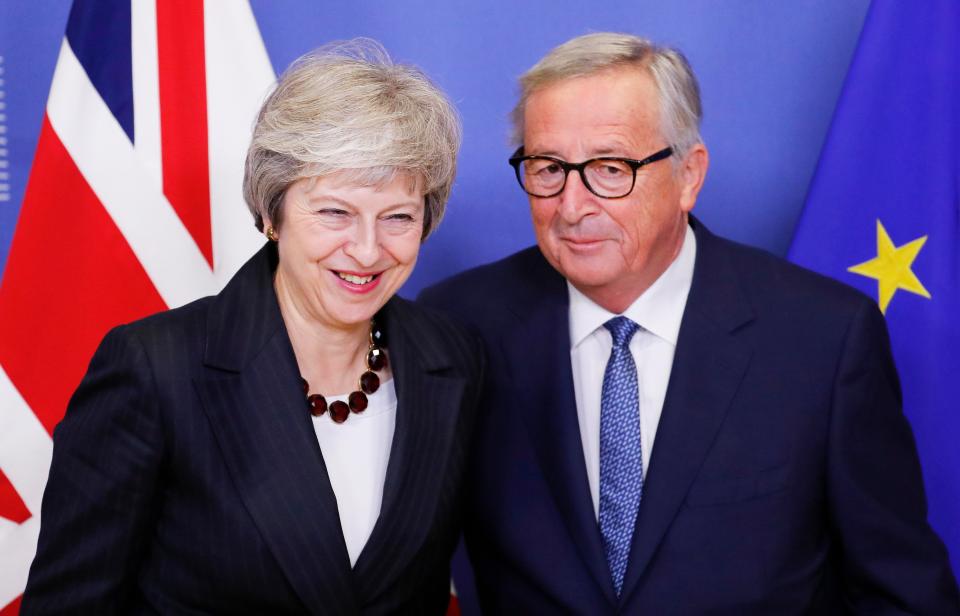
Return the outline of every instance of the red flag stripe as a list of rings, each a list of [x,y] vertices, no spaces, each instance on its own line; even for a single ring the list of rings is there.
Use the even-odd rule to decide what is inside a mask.
[[[83,373],[97,344],[109,328],[167,308],[134,253],[76,166],[46,118],[42,126],[35,159],[0,290],[0,363],[48,432],[52,433]]]
[[[0,616],[17,616],[19,613],[19,609],[21,602],[22,597],[17,597],[14,601],[9,604],[1,609],[0,610]]]
[[[160,110],[162,145],[163,186],[166,196],[212,268],[213,254],[210,206],[204,25],[203,0],[157,1],[156,7]]]
[[[0,516],[18,524],[23,522],[30,518],[31,514],[23,501],[12,484],[2,470],[0,470]]]
[[[133,145],[93,86],[69,45],[64,44],[61,49],[47,107],[47,115],[62,144],[126,240],[168,307],[179,306],[214,290],[214,278],[207,259],[159,186],[160,181],[142,163]],[[48,206],[56,209],[59,202],[55,201]]]

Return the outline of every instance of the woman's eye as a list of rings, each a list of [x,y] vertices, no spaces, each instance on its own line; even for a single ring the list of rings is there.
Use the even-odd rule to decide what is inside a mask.
[[[404,222],[411,222],[415,219],[410,214],[402,213],[395,214],[389,215],[386,219],[391,221]]]
[[[350,215],[345,210],[334,208],[325,208],[317,211],[318,214],[326,216],[335,217],[344,217]]]

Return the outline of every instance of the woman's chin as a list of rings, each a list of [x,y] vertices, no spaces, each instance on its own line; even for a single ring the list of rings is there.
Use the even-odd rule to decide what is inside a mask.
[[[374,296],[365,296],[363,301],[357,303],[356,298],[348,302],[338,302],[339,305],[328,305],[327,313],[333,325],[343,328],[351,328],[355,326],[368,324],[371,320],[383,306],[389,298],[378,293]]]

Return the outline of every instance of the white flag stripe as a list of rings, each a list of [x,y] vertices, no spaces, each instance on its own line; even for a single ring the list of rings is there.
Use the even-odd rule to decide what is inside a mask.
[[[27,582],[29,568],[36,550],[40,526],[40,516],[35,516],[17,526],[8,534],[2,536],[0,553],[4,556],[0,559],[0,607],[5,606],[22,594]]]
[[[36,548],[40,525],[40,506],[44,487],[48,476],[52,451],[52,440],[0,365],[0,467],[22,499],[33,516],[20,525],[0,518],[0,607],[5,606],[21,594],[26,583],[30,564]]]
[[[18,493],[31,513],[39,514],[43,490],[48,475],[52,451],[52,440],[44,427],[13,384],[4,370],[0,365],[0,467]]]
[[[51,124],[78,168],[123,235],[166,304],[172,308],[214,292],[217,288],[209,265],[176,213],[160,190],[156,189],[147,172],[137,159],[130,141],[89,80],[68,44],[64,40],[55,72],[47,108]]]
[[[242,196],[242,182],[245,156],[258,108],[275,83],[275,76],[251,9],[247,2],[225,3],[218,0],[206,0],[204,7],[204,27],[207,95],[208,127],[211,211],[215,272],[218,285],[223,286],[235,272],[264,242],[263,236],[257,233]]]
[[[156,3],[152,1],[135,1],[131,2],[131,33],[132,77],[134,108],[134,147],[139,159],[154,182],[153,186],[162,192],[162,152],[159,95],[159,78]]]

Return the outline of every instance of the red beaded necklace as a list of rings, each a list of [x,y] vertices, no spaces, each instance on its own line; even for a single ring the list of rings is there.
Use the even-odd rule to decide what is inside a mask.
[[[376,392],[380,385],[380,380],[376,372],[387,366],[387,358],[385,352],[386,343],[383,330],[378,327],[372,318],[369,339],[369,345],[365,359],[367,370],[359,377],[358,384],[359,389],[349,394],[347,403],[339,400],[332,402],[329,406],[330,418],[337,423],[342,423],[347,420],[351,411],[355,413],[361,413],[368,407],[367,395]],[[302,386],[311,414],[318,417],[324,414],[328,409],[327,400],[320,394],[309,395],[309,383],[301,376]]]

